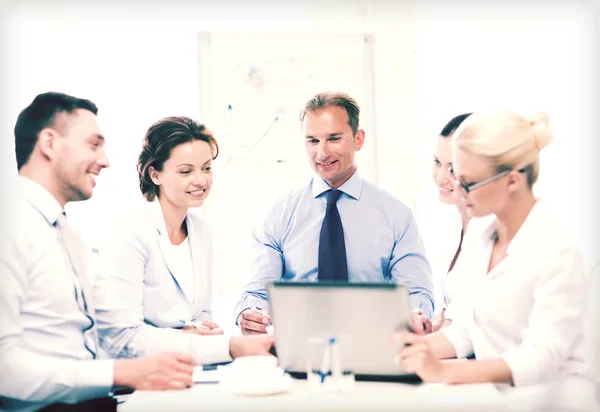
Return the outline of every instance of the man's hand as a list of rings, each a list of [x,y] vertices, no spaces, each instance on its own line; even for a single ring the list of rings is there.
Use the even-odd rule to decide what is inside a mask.
[[[430,320],[426,317],[420,309],[413,309],[412,314],[411,312],[412,318],[412,328],[415,333],[421,335],[428,334],[432,332],[432,324]]]
[[[445,316],[445,309],[446,311],[445,307],[440,313],[433,318],[432,323],[432,331],[435,332],[451,325],[452,321],[451,319],[446,319]]]
[[[270,352],[274,345],[274,337],[265,335],[261,335],[259,336],[232,336],[230,342],[230,354],[232,358],[235,358],[243,356],[264,355],[271,355]]]
[[[181,329],[185,333],[192,333],[202,335],[218,335],[223,334],[223,330],[219,329],[219,325],[214,322],[206,320],[202,322],[197,326],[191,325]]]
[[[247,309],[241,313],[238,318],[238,324],[240,327],[242,335],[265,334],[266,332],[266,326],[271,325],[271,319],[270,314],[265,311],[261,310],[261,314],[254,313],[251,309]]]
[[[169,353],[166,352],[135,359],[127,359],[115,360],[114,369],[114,385],[129,387],[135,389],[148,390],[182,389],[193,386],[192,375],[196,364],[191,356],[177,353]]]

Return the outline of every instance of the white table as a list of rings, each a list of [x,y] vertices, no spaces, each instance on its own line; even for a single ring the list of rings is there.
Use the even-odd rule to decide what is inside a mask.
[[[168,410],[187,411],[209,410],[214,411],[282,411],[330,410],[349,411],[413,410],[468,411],[498,411],[507,409],[505,398],[493,384],[461,385],[452,386],[436,384],[423,384],[419,385],[390,383],[356,382],[356,390],[353,394],[337,395],[315,394],[310,391],[305,380],[295,380],[290,391],[285,393],[267,396],[244,396],[231,394],[221,384],[197,384],[190,389],[178,391],[135,391],[125,403],[119,406],[119,411],[125,412],[142,411],[164,411]]]

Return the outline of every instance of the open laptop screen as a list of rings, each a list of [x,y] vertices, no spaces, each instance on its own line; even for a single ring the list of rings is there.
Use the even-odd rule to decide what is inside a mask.
[[[403,285],[388,283],[307,282],[273,282],[268,288],[277,352],[281,367],[292,373],[305,373],[307,365],[306,353],[309,338],[335,336],[340,340],[343,367],[353,371],[357,378],[372,376],[391,377],[408,375],[393,361],[398,349],[398,344],[389,344],[389,339],[395,331],[407,328],[411,320],[407,289]]]

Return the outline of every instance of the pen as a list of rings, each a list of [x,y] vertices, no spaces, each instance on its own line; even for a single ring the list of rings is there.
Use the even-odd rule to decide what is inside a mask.
[[[251,311],[258,315],[265,316],[265,315],[262,309],[259,309],[251,303],[249,303],[249,308],[250,306]],[[268,326],[272,324],[271,323],[270,320],[269,322],[264,324]]]

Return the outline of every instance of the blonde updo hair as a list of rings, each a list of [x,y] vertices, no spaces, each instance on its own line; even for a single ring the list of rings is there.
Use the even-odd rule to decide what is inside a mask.
[[[539,154],[542,149],[552,142],[553,136],[549,123],[549,116],[543,112],[539,112],[528,118],[510,111],[497,111],[488,113],[475,113],[467,118],[454,133],[452,137],[452,145],[454,150],[458,148],[471,154],[483,157],[489,160],[499,173],[506,170],[518,170],[526,173],[528,185],[530,189],[537,180],[539,173]]]

